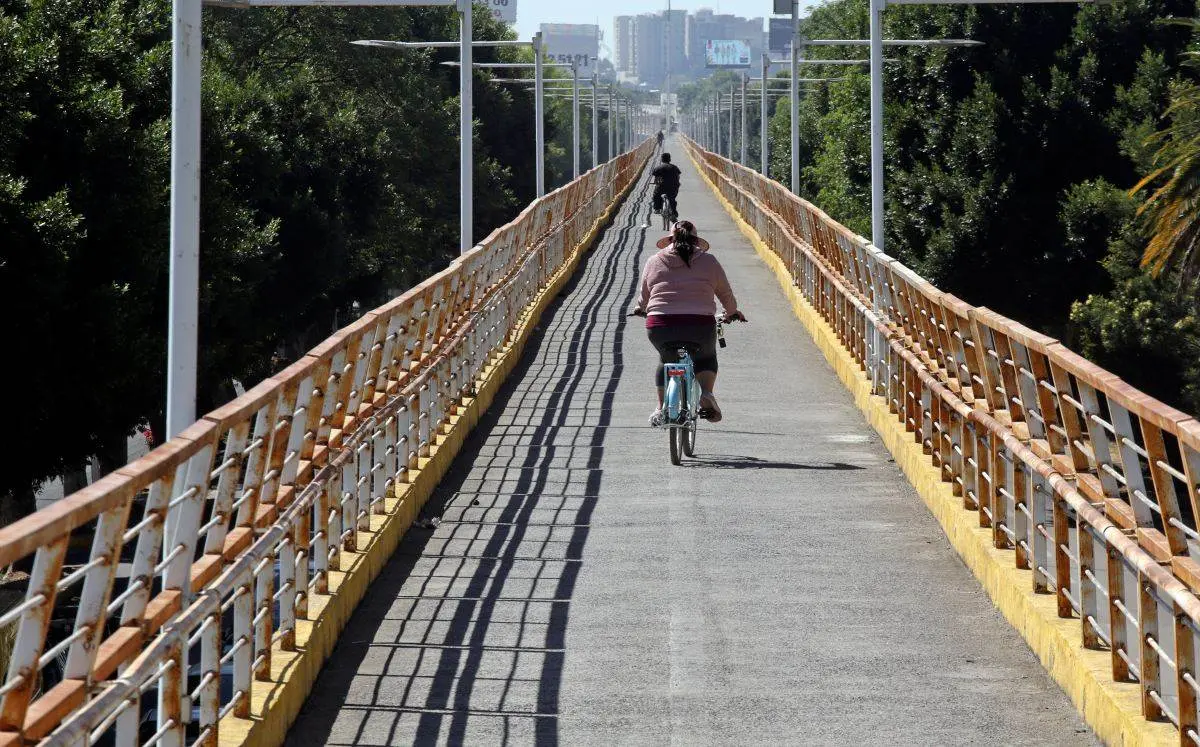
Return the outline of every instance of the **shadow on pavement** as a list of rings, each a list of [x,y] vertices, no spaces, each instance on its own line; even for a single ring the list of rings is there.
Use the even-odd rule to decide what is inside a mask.
[[[795,463],[774,461],[745,456],[733,456],[715,455],[707,457],[702,456],[692,460],[684,461],[681,466],[726,469],[758,469],[791,470],[841,471],[863,470],[861,466],[840,462],[812,463]]]
[[[460,744],[466,742],[559,744],[558,715],[568,613],[603,472],[599,467],[617,383],[623,369],[620,329],[610,342],[600,343],[608,310],[632,304],[639,277],[627,268],[640,266],[645,235],[629,225],[613,224],[602,235],[603,248],[590,253],[531,336],[524,355],[421,513],[442,519],[437,529],[412,527],[352,618],[287,740],[288,745]],[[611,345],[612,360],[597,382],[586,381],[587,363],[575,351],[594,350],[601,344]],[[628,198],[635,217],[648,199],[645,180]],[[595,411],[599,422],[593,426],[566,426],[567,417]],[[556,484],[556,460],[567,460],[567,486]]]

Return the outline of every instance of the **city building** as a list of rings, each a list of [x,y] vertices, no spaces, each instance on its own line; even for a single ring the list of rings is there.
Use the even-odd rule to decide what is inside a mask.
[[[660,87],[664,84],[668,70],[675,75],[686,74],[689,68],[685,42],[686,36],[687,10],[673,10],[635,16],[633,26],[633,71],[641,83],[654,87]]]
[[[753,60],[757,60],[766,48],[767,40],[762,17],[749,19],[727,14],[717,14],[705,7],[692,14],[685,10],[675,10],[614,17],[613,63],[620,78],[655,88],[663,88],[669,70],[673,80],[703,77],[711,72],[705,66],[705,46],[709,40],[743,40],[749,42]]]
[[[688,17],[686,36],[687,55],[691,65],[691,74],[699,76],[705,75],[705,47],[709,40],[743,40],[749,43],[751,50],[751,60],[759,60],[766,49],[767,38],[764,28],[765,22],[763,17],[749,19],[729,14],[718,14],[707,8],[703,8]]]
[[[618,74],[633,75],[635,70],[633,62],[633,32],[636,16],[617,16],[614,20],[614,28],[612,49],[613,53],[613,63]]]

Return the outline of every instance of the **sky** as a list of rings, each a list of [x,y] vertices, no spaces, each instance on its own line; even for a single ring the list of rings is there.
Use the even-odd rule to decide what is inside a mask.
[[[600,2],[580,2],[576,0],[517,0],[517,21],[516,28],[519,38],[529,38],[538,30],[540,23],[591,23],[599,25],[605,38],[601,48],[611,48],[613,17],[619,15],[632,15],[666,9],[666,0],[604,0]],[[705,7],[724,13],[746,17],[770,17],[773,4],[772,0],[684,0],[672,0],[672,10],[686,9],[692,11]]]

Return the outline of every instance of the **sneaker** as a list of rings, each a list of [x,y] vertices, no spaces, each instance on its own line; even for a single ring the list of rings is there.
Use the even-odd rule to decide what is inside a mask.
[[[651,415],[649,419],[649,425],[652,427],[659,427],[663,425],[665,421],[665,416],[662,409],[656,409]]]
[[[710,393],[706,393],[701,395],[699,416],[711,422],[714,423],[720,422],[723,416],[715,396]]]

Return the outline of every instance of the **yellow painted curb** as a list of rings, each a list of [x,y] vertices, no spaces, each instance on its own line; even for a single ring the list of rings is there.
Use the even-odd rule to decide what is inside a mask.
[[[296,651],[283,651],[277,643],[271,650],[271,682],[255,682],[249,720],[228,715],[219,724],[219,744],[270,747],[281,745],[309,694],[318,675],[353,612],[452,463],[467,436],[494,399],[505,379],[521,358],[526,343],[542,314],[574,274],[582,256],[591,248],[637,182],[636,175],[589,232],[517,324],[510,342],[476,381],[476,396],[465,400],[451,419],[451,425],[438,437],[411,482],[396,487],[395,495],[385,501],[385,513],[371,516],[371,531],[358,533],[358,552],[341,554],[341,570],[329,573],[330,595],[313,594],[309,605],[311,620],[297,620]]]
[[[1105,743],[1115,745],[1179,745],[1179,733],[1170,723],[1150,722],[1141,717],[1141,687],[1135,683],[1119,683],[1112,681],[1110,656],[1107,652],[1088,650],[1081,645],[1080,620],[1059,618],[1054,596],[1033,593],[1031,572],[1015,568],[1013,552],[994,548],[990,529],[979,528],[977,514],[962,508],[962,499],[954,496],[918,443],[890,411],[884,398],[871,393],[871,386],[857,362],[841,344],[835,332],[803,296],[783,262],[739,215],[696,163],[697,169],[722,205],[776,277],[797,316],[847,389],[873,429],[879,434],[899,466],[942,527],[948,539],[1009,623],[1018,630],[1054,680],[1064,689],[1086,721]],[[1053,742],[1054,735],[1040,735]]]

